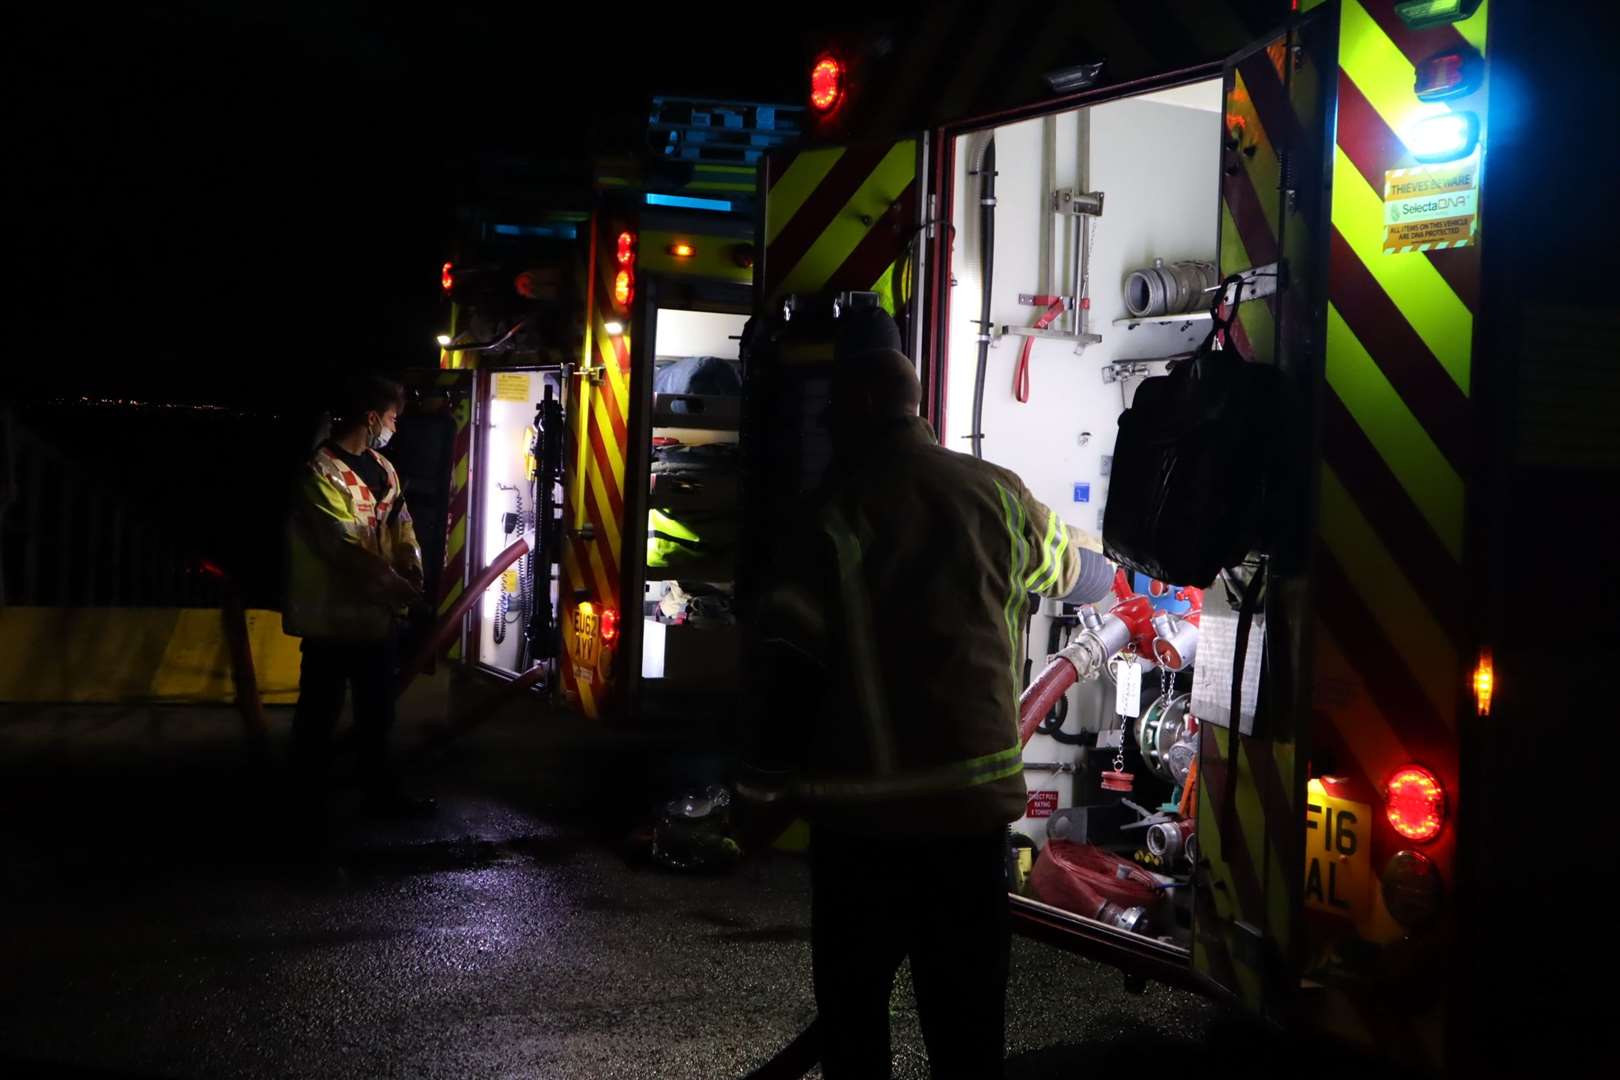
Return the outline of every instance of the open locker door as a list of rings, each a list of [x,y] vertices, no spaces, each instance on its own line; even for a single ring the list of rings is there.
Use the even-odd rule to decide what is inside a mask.
[[[1262,1014],[1280,1018],[1299,980],[1304,878],[1303,824],[1310,715],[1306,545],[1312,498],[1296,499],[1280,550],[1270,553],[1260,617],[1251,633],[1246,672],[1259,674],[1257,696],[1247,675],[1245,703],[1257,701],[1253,716],[1228,717],[1226,725],[1201,716],[1198,829],[1201,856],[1195,877],[1193,967]],[[1231,336],[1247,361],[1276,365],[1295,388],[1300,411],[1309,417],[1323,369],[1331,118],[1336,89],[1336,23],[1329,4],[1231,57],[1224,69],[1218,264],[1223,277],[1243,273],[1246,279]],[[1297,461],[1314,461],[1312,425],[1299,417]],[[1213,659],[1211,608],[1206,608],[1200,669]],[[1218,582],[1208,597],[1226,593]]]
[[[401,372],[395,377],[405,386],[407,401],[398,423],[397,435],[383,452],[397,469],[423,554],[425,596],[437,613],[443,614],[460,596],[466,584],[469,487],[473,401],[473,371],[432,371]],[[452,659],[460,657],[461,641],[457,637],[449,648]]]

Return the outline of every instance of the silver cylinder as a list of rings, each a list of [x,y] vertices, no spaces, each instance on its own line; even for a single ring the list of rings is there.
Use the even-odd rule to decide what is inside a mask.
[[[1163,860],[1167,864],[1182,856],[1185,852],[1193,834],[1191,821],[1164,821],[1151,826],[1146,831],[1146,846],[1150,853]]]
[[[1141,907],[1121,907],[1111,902],[1105,902],[1097,915],[1098,921],[1135,933],[1144,933],[1147,927],[1147,911]]]
[[[1199,635],[1199,627],[1172,614],[1163,614],[1152,620],[1156,636],[1153,642],[1153,651],[1159,664],[1169,670],[1177,672],[1188,670],[1194,663]]]
[[[1128,276],[1124,290],[1126,307],[1133,317],[1152,317],[1187,312],[1203,307],[1206,293],[1218,280],[1213,263],[1198,261],[1179,261],[1167,264],[1161,259],[1155,259],[1153,266],[1134,271]]]
[[[1132,636],[1131,628],[1123,619],[1112,615],[1104,615],[1096,627],[1087,631],[1096,641],[1105,658],[1111,657],[1122,650],[1131,642]]]

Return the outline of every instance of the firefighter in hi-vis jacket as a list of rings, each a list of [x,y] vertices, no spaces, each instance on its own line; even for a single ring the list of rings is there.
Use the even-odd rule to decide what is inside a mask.
[[[293,723],[293,762],[311,815],[324,803],[332,734],[343,705],[346,689],[351,689],[361,777],[376,808],[394,813],[427,810],[432,803],[404,795],[386,764],[386,737],[395,717],[396,641],[400,619],[422,599],[423,571],[421,554],[395,466],[378,452],[393,435],[404,400],[402,387],[384,378],[360,378],[349,384],[333,416],[330,437],[317,448],[299,479],[288,524],[288,577],[283,624],[289,633],[303,638],[299,696]]]
[[[836,360],[829,420],[838,461],[805,529],[797,574],[770,590],[763,613],[779,702],[797,702],[766,722],[803,731],[802,745],[790,746],[782,729],[762,735],[763,755],[780,769],[755,771],[747,795],[769,799],[778,791],[811,822],[813,967],[823,1070],[829,1080],[889,1074],[889,998],[898,966],[909,956],[923,1032],[935,1076],[1000,1076],[1010,927],[1005,872],[1006,826],[1024,813],[1027,798],[1017,720],[1025,607],[1030,594],[1064,597],[1100,543],[1066,525],[1006,469],[943,448],[918,412],[919,384],[912,362],[892,347],[842,355]]]

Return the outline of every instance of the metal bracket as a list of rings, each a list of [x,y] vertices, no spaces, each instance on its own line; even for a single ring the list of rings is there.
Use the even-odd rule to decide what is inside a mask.
[[[1018,303],[1023,306],[1044,307],[1048,305],[1041,302],[1036,297],[1040,294],[1022,293],[1018,295]],[[1074,306],[1074,297],[1065,295],[1052,298],[1062,301],[1066,310],[1071,310]]]
[[[1099,369],[1103,383],[1110,384],[1123,381],[1129,378],[1147,376],[1151,370],[1149,362],[1136,361],[1115,363],[1102,365]]]
[[[1104,192],[1077,192],[1070,188],[1062,188],[1053,193],[1053,209],[1059,213],[1099,216],[1103,214]]]
[[[1260,299],[1273,295],[1280,289],[1286,287],[1286,264],[1283,260],[1241,271],[1239,275],[1243,280],[1242,301],[1247,301]],[[1228,285],[1221,297],[1221,304],[1231,304],[1234,298],[1235,287]]]
[[[1009,336],[1069,341],[1084,345],[1098,343],[1103,340],[1100,335],[1092,333],[1076,334],[1066,330],[1040,329],[1033,327],[1011,326],[1005,324],[992,333],[993,339]]]

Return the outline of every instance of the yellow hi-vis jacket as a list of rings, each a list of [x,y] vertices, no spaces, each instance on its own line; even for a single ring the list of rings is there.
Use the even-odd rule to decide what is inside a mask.
[[[368,448],[388,476],[389,492],[380,500],[341,459],[324,446],[314,453],[299,481],[287,529],[288,569],[283,624],[289,635],[350,640],[379,640],[390,634],[395,618],[405,610],[389,599],[391,578],[396,574],[421,589],[423,578],[421,553],[395,468],[385,457]]]
[[[802,801],[813,822],[869,834],[964,834],[992,830],[1022,816],[1027,802],[1016,708],[1023,685],[1025,613],[1030,593],[1059,598],[1073,589],[1080,571],[1079,546],[1100,550],[1099,540],[1068,526],[1006,469],[941,447],[927,423],[913,417],[866,446],[859,465],[834,479],[804,545],[758,612],[767,656],[795,658],[773,666],[779,685],[768,690],[759,723],[808,727],[808,740],[783,755],[784,731],[762,733],[760,761],[798,757],[802,772],[755,773],[755,783],[767,793],[773,786]],[[815,705],[798,704],[820,694]]]

